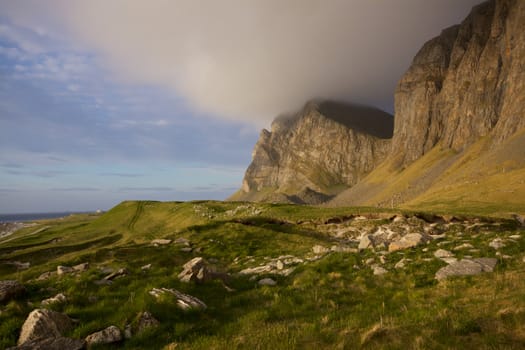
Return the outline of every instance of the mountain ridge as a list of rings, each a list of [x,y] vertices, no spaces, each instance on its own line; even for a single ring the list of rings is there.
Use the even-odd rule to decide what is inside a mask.
[[[441,187],[456,188],[454,200],[458,203],[501,203],[502,197],[493,193],[478,199],[476,193],[459,190],[460,184],[468,178],[469,183],[492,184],[497,190],[506,186],[495,173],[494,169],[520,171],[525,165],[519,158],[510,156],[522,142],[525,125],[523,114],[525,103],[525,67],[520,58],[525,56],[525,31],[518,29],[525,26],[525,2],[512,0],[490,0],[475,6],[462,23],[445,29],[436,37],[426,42],[415,56],[411,65],[399,81],[395,91],[395,115],[392,135],[382,139],[372,136],[370,129],[360,130],[356,121],[347,125],[354,133],[362,133],[369,142],[363,150],[361,139],[353,139],[347,149],[354,149],[348,156],[336,147],[330,153],[331,158],[340,156],[342,163],[352,164],[355,175],[350,181],[317,182],[293,176],[297,188],[286,187],[278,176],[266,183],[265,172],[258,172],[257,186],[246,186],[230,199],[262,201],[281,201],[307,188],[335,197],[327,200],[329,206],[362,205],[385,206],[400,206],[429,205],[428,196],[433,194],[436,204],[439,200],[452,201]],[[325,131],[300,130],[303,134],[312,136],[302,146],[278,151],[279,157],[293,158],[299,148],[303,158],[308,158],[309,144],[317,137],[316,143],[332,144],[335,137],[344,138],[345,134],[330,133]],[[268,154],[275,154],[275,145],[267,142],[271,137],[270,133],[262,135],[254,151],[254,156],[262,146]],[[245,174],[244,184],[253,181],[253,170],[258,161],[256,156]],[[518,180],[509,194],[525,195],[525,187]],[[302,168],[302,173],[319,171],[314,161],[309,163],[310,169]],[[329,171],[325,178],[337,178],[338,169],[324,168]],[[354,113],[351,119],[370,121],[364,114]],[[355,162],[364,154],[368,157],[366,162]],[[485,191],[469,184],[470,191]],[[278,163],[265,163],[270,168]],[[515,209],[525,211],[525,206],[520,206]],[[375,147],[382,152],[370,152]],[[494,158],[492,154],[499,154],[501,158]],[[370,125],[383,125],[376,121]],[[316,127],[328,127],[320,123]],[[331,185],[338,188],[331,191]],[[334,142],[347,142],[341,139]]]

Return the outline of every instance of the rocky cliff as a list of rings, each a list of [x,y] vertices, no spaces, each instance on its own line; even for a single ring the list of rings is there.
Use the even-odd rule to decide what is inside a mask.
[[[525,125],[523,110],[525,106],[525,23],[525,0],[498,0],[486,2],[474,7],[469,16],[459,25],[444,30],[441,35],[427,42],[415,57],[410,67],[398,84],[395,94],[395,127],[392,145],[392,156],[397,158],[399,164],[406,165],[421,157],[438,144],[459,151],[492,132],[495,144],[500,143]]]
[[[393,117],[387,113],[374,108],[338,103],[330,101],[319,102],[311,101],[299,112],[294,115],[284,116],[275,119],[271,127],[271,131],[263,130],[252,154],[253,159],[245,174],[242,189],[236,194],[235,199],[289,201],[301,203],[318,203],[326,200],[332,195],[355,184],[385,158],[389,149],[393,128]]]
[[[521,195],[525,195],[525,0],[491,0],[476,6],[462,23],[444,30],[440,35],[424,44],[399,82],[395,92],[395,121],[392,139],[375,133],[374,128],[386,125],[363,117],[360,122],[368,121],[370,125],[365,131],[353,125],[343,125],[323,114],[323,108],[306,108],[296,119],[276,120],[271,132],[264,131],[254,151],[254,161],[246,173],[242,193],[254,193],[267,188],[292,194],[300,187],[307,187],[328,194],[330,186],[344,185],[350,188],[343,191],[330,201],[330,205],[361,205],[435,207],[447,202],[451,206],[475,205],[482,207],[489,203],[513,203],[515,209],[525,204]],[[248,200],[261,198],[245,196]]]

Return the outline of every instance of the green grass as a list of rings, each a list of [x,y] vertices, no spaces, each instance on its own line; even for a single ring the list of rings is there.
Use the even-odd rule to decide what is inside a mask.
[[[128,324],[134,325],[140,312],[149,311],[161,322],[161,326],[133,337],[117,346],[126,349],[160,349],[171,343],[177,343],[177,349],[434,349],[520,349],[525,342],[525,332],[522,326],[525,321],[525,265],[522,260],[525,251],[525,232],[510,220],[490,219],[468,229],[460,225],[447,227],[448,242],[434,241],[423,247],[387,254],[384,266],[390,273],[376,277],[365,263],[368,258],[379,259],[375,252],[367,251],[356,253],[331,253],[318,260],[299,265],[289,277],[267,274],[278,282],[275,287],[260,286],[248,276],[235,274],[242,269],[255,266],[282,255],[311,256],[311,247],[318,244],[329,247],[338,241],[320,229],[327,222],[339,222],[352,215],[367,214],[375,225],[384,224],[391,211],[372,208],[323,208],[277,204],[256,204],[210,201],[206,202],[124,202],[100,217],[79,216],[65,220],[50,220],[22,230],[0,242],[0,279],[17,279],[26,285],[28,293],[0,307],[0,349],[15,345],[20,327],[28,313],[44,299],[61,292],[68,297],[67,303],[50,307],[79,320],[79,324],[67,336],[80,338],[113,324],[123,329]],[[456,252],[459,258],[468,255],[496,257],[495,251],[487,245],[495,236],[504,238],[519,233],[524,237],[500,250],[513,258],[500,259],[495,272],[473,277],[454,278],[438,284],[433,278],[436,271],[445,264],[431,256],[439,248],[451,250],[465,241],[470,242],[478,252]],[[222,282],[217,280],[199,284],[183,284],[176,278],[184,263],[197,255],[216,260],[216,267],[233,275],[225,284],[235,291],[228,291]],[[203,300],[209,307],[202,312],[181,312],[169,298],[158,301],[147,293],[154,287],[174,288]],[[57,265],[73,265],[82,262],[90,262],[90,270],[77,275],[56,276],[44,281],[34,280],[43,272],[55,270]],[[194,252],[182,252],[176,244],[156,247],[149,244],[152,238],[190,239]],[[93,282],[105,276],[104,267],[128,269],[129,275],[116,279],[112,285],[98,285]],[[8,261],[31,261],[30,269],[18,271]],[[405,269],[395,269],[394,265],[403,257],[413,260]],[[152,263],[151,270],[143,272],[141,266]],[[45,230],[37,234],[30,233],[47,226]],[[434,213],[424,213],[419,215],[431,217]]]

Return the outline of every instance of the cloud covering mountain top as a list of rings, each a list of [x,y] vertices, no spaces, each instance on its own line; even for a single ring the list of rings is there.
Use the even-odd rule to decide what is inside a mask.
[[[392,94],[397,81],[423,42],[438,34],[442,28],[459,22],[479,0],[379,0],[375,1],[353,0],[293,0],[157,1],[100,0],[80,1],[52,0],[32,1],[0,1],[0,6],[13,22],[32,27],[44,35],[51,32],[97,53],[100,60],[123,82],[154,85],[170,89],[200,112],[208,113],[224,119],[247,121],[263,126],[278,114],[299,108],[309,98],[322,97],[370,104],[392,111]]]

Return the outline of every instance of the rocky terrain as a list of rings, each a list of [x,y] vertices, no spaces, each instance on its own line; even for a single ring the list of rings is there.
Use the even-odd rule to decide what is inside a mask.
[[[0,347],[17,349],[145,348],[230,348],[233,342],[240,348],[268,346],[272,348],[358,346],[382,348],[394,340],[399,348],[414,348],[423,341],[426,348],[455,348],[464,343],[464,335],[476,336],[476,348],[496,338],[510,348],[523,342],[519,330],[525,315],[521,293],[525,263],[525,219],[518,215],[510,219],[368,209],[319,208],[293,205],[207,202],[171,203],[149,202],[124,202],[102,216],[79,216],[36,224],[45,228],[34,235],[36,227],[22,229],[0,243]],[[281,344],[283,332],[293,337]]]
[[[379,110],[362,106],[350,105],[328,101],[311,101],[297,114],[290,116],[281,116],[272,123],[271,131],[263,130],[252,154],[252,163],[247,169],[242,188],[232,199],[241,200],[263,200],[315,204],[326,201],[342,190],[355,184],[383,160],[389,148],[393,127],[393,117]]]
[[[391,140],[374,138],[374,128],[383,129],[386,125],[377,120],[358,138],[354,131],[336,132],[323,122],[322,113],[309,114],[304,123],[288,124],[283,133],[280,119],[275,120],[276,132],[263,131],[254,151],[254,160],[246,172],[242,188],[232,199],[283,201],[290,201],[306,187],[321,193],[316,196],[317,202],[325,201],[334,206],[347,205],[402,206],[409,208],[423,207],[435,209],[443,202],[449,207],[462,200],[464,206],[490,206],[510,197],[509,212],[517,210],[525,213],[525,203],[517,198],[525,195],[525,119],[523,113],[525,102],[525,76],[522,57],[525,53],[525,5],[522,1],[491,0],[474,7],[469,15],[461,24],[445,29],[440,35],[424,44],[407,71],[401,78],[395,92],[395,122]],[[342,116],[359,118],[362,122],[371,120],[367,115],[342,111]]]

